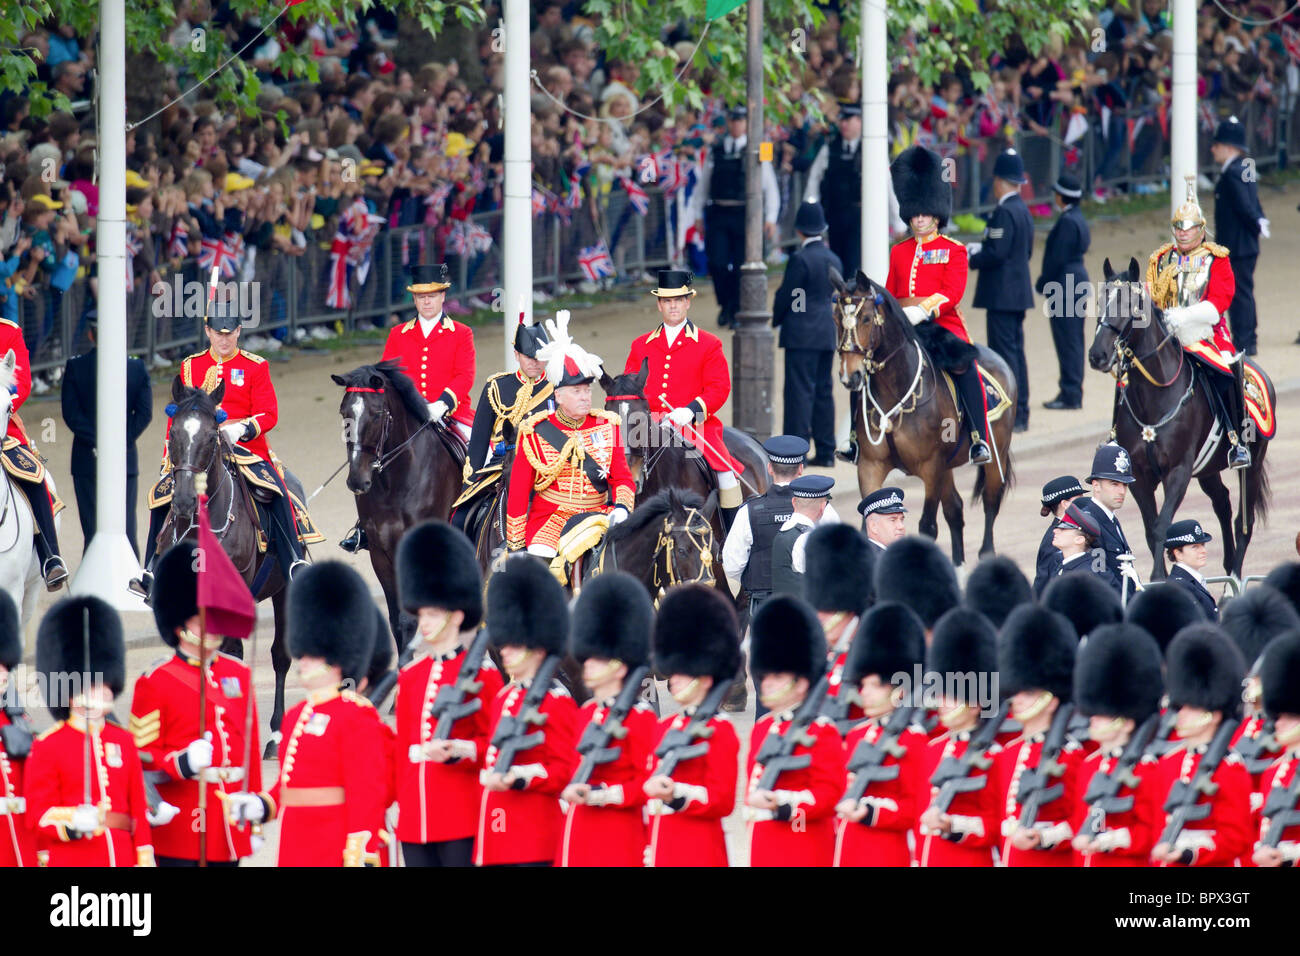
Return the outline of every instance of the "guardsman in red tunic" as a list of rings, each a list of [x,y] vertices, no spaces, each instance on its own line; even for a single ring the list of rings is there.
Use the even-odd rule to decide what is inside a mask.
[[[1022,725],[1022,733],[1006,744],[995,759],[1003,810],[1000,861],[1007,866],[1073,866],[1074,858],[1071,844],[1080,764],[1085,750],[1067,735],[1055,740],[1058,730],[1063,735],[1073,708],[1062,711],[1073,700],[1073,674],[1078,640],[1070,621],[1053,612],[1031,604],[1015,608],[1005,621],[1000,634],[999,661],[1000,693],[1011,697],[1010,717]],[[1027,781],[1048,789],[1060,788],[1060,793],[1051,799],[1028,790]],[[1050,743],[1057,749],[1050,755],[1057,768],[1049,772],[1044,768],[1043,750]],[[1033,821],[1025,819],[1030,800],[1036,808]]]
[[[931,783],[935,771],[946,758],[963,759],[978,725],[982,708],[993,706],[993,701],[980,698],[992,684],[986,683],[983,692],[979,684],[997,671],[996,633],[983,614],[960,606],[947,612],[935,624],[926,669],[944,681],[938,719],[945,730],[928,742],[921,775],[929,792],[920,799],[925,806],[917,824],[917,860],[921,867],[993,866],[993,847],[998,843],[1002,809],[995,767],[991,763],[1001,748],[994,742],[980,758],[991,762],[987,768],[972,767],[967,776],[984,776],[982,786],[972,792],[958,793],[943,811],[932,802],[942,791]]]
[[[684,585],[671,589],[663,598],[655,620],[654,659],[656,672],[667,676],[669,694],[684,710],[661,720],[647,765],[650,775],[643,787],[649,799],[650,830],[646,866],[728,866],[728,856],[722,821],[734,810],[739,763],[739,739],[731,722],[719,712],[726,688],[735,680],[740,661],[738,626],[733,604],[714,587]],[[704,746],[702,754],[676,759],[670,773],[663,773],[663,759],[656,754],[668,733],[688,731],[698,719],[699,735],[684,746]],[[699,712],[708,699],[712,712]]]
[[[47,854],[45,865],[55,867],[155,866],[141,764],[130,731],[105,720],[125,682],[125,646],[118,612],[97,597],[66,598],[50,609],[41,623],[37,637],[36,666],[45,684],[50,713],[58,722],[35,739],[26,769],[27,824],[36,832],[37,855]],[[85,652],[88,620],[89,660]],[[86,772],[89,751],[90,780]],[[86,687],[84,674],[91,675]]]
[[[1235,727],[1240,720],[1242,685],[1246,670],[1238,649],[1218,627],[1206,624],[1186,628],[1170,643],[1166,654],[1169,706],[1178,712],[1179,747],[1162,757],[1160,768],[1166,796],[1179,783],[1190,784],[1197,779],[1199,766],[1224,723]],[[1207,817],[1187,822],[1172,844],[1159,837],[1150,857],[1159,865],[1232,866],[1241,855],[1249,856],[1255,830],[1251,804],[1251,779],[1239,755],[1228,751],[1209,779],[1216,789],[1212,795],[1201,794],[1197,802],[1212,807]]]
[[[384,867],[397,865],[396,828],[388,813],[397,801],[397,736],[395,727],[380,714],[399,677],[393,670],[395,646],[386,611],[375,604],[375,640],[368,668],[357,686],[357,691],[373,704],[383,740],[385,793],[382,804],[384,814],[375,822],[380,841],[379,866]]]
[[[1235,469],[1250,467],[1249,439],[1243,441],[1239,433],[1244,429],[1246,418],[1243,356],[1238,353],[1232,341],[1227,312],[1235,293],[1235,280],[1227,248],[1206,239],[1206,220],[1196,198],[1194,181],[1188,181],[1186,201],[1176,210],[1171,223],[1173,241],[1162,245],[1150,255],[1145,278],[1152,304],[1161,310],[1166,327],[1176,335],[1184,350],[1197,358],[1219,395],[1219,416],[1230,440],[1229,467]]]
[[[600,372],[601,360],[573,343],[567,332],[568,313],[562,310],[550,325],[550,341],[541,347],[537,356],[546,363],[548,380],[554,385],[555,412],[541,412],[525,420],[518,432],[518,449],[512,465],[507,503],[506,547],[513,551],[525,549],[541,557],[572,559],[596,543],[588,538],[565,536],[566,526],[576,516],[593,513],[608,515],[607,526],[625,521],[634,504],[635,485],[627,464],[619,417],[613,413],[591,410],[591,383]]]
[[[965,245],[940,233],[947,224],[952,210],[952,188],[942,175],[942,158],[923,147],[913,146],[901,153],[891,167],[901,217],[912,229],[912,236],[891,247],[887,289],[899,302],[931,359],[952,377],[972,431],[969,461],[978,466],[991,462],[986,400],[975,359],[977,355],[960,309],[968,277],[968,257]]]
[[[1087,867],[1147,867],[1150,852],[1164,822],[1158,762],[1153,756],[1138,754],[1130,746],[1139,728],[1158,718],[1164,685],[1161,649],[1147,632],[1134,624],[1105,624],[1092,629],[1078,653],[1075,670],[1074,694],[1079,712],[1089,717],[1089,738],[1099,746],[1080,762],[1072,826],[1076,865]],[[1106,802],[1090,802],[1095,783],[1107,778],[1119,781]]]
[[[828,649],[830,674],[828,696],[837,698],[836,718],[841,730],[845,732],[864,717],[861,702],[851,699],[846,708],[838,698],[841,693],[854,698],[854,683],[844,684],[844,668],[861,616],[871,603],[873,562],[870,541],[857,529],[847,524],[837,523],[819,527],[809,534],[805,548],[804,598],[813,606],[824,629]]]
[[[32,743],[32,732],[26,715],[19,706],[0,707],[0,867],[36,866],[35,838],[27,822],[24,770]],[[22,632],[17,607],[7,592],[0,592],[0,699],[8,692],[12,671],[21,661],[23,654]]]
[[[855,786],[854,759],[863,743],[880,746],[883,754],[877,765],[893,778],[869,782],[857,800],[845,798],[838,805],[837,838],[834,865],[838,867],[877,866],[910,866],[913,857],[908,845],[908,832],[915,829],[929,787],[920,770],[929,740],[925,730],[913,721],[895,735],[889,729],[900,706],[916,716],[922,713],[910,707],[901,688],[893,682],[897,674],[913,675],[923,664],[925,655],[924,628],[917,616],[901,604],[888,602],[875,605],[863,618],[848,654],[843,676],[847,686],[856,688],[865,708],[860,721],[847,733],[845,751],[849,761],[848,788],[851,793]],[[893,753],[894,746],[902,748],[902,753]]]
[[[587,766],[594,749],[584,753],[584,742],[617,751],[612,760],[591,763],[586,781],[571,782],[561,794],[568,807],[557,866],[643,866],[647,841],[644,786],[656,736],[657,717],[653,708],[640,697],[643,679],[648,673],[654,609],[644,585],[629,574],[615,571],[599,575],[584,585],[574,607],[569,653],[583,665],[583,681],[593,696],[580,710],[577,723],[578,769]],[[601,729],[617,718],[621,725],[601,735]]]
[[[398,549],[397,575],[404,610],[417,617],[420,643],[413,660],[402,668],[397,687],[397,784],[399,811],[397,832],[406,866],[472,866],[474,842],[482,796],[479,779],[489,740],[489,712],[502,686],[502,678],[489,657],[483,656],[477,677],[461,673],[483,616],[482,582],[474,549],[464,535],[439,520],[423,523],[404,535]],[[444,740],[437,735],[441,717],[432,710],[438,695],[464,677],[481,685],[455,702],[478,708],[454,720]]]
[[[796,726],[796,713],[827,669],[827,657],[824,633],[814,611],[803,600],[786,594],[770,598],[756,611],[751,628],[750,668],[763,703],[771,711],[755,724],[750,740],[745,815],[749,823],[750,866],[830,866],[835,845],[834,812],[845,786],[845,757],[842,739],[832,720],[818,715],[804,727]],[[807,767],[782,771],[774,782],[764,780],[769,768],[757,759],[769,734],[784,737],[790,734],[802,735],[790,756],[811,758]]]
[[[0,318],[0,360],[12,349],[16,363],[8,368],[0,361],[0,385],[11,393],[10,409],[3,450],[11,473],[18,481],[31,506],[38,534],[34,542],[41,565],[41,571],[47,590],[54,591],[62,586],[69,573],[60,555],[55,522],[54,499],[46,483],[44,467],[34,453],[18,411],[30,395],[32,380],[29,354],[20,326]]]
[[[387,791],[384,736],[374,706],[346,686],[355,684],[370,660],[375,628],[374,604],[365,583],[353,569],[336,562],[322,562],[304,570],[289,586],[289,651],[298,664],[299,681],[309,696],[286,713],[278,777],[270,792],[239,791],[224,800],[232,822],[257,824],[278,818],[280,826],[277,866],[347,867],[378,866],[383,848],[377,825],[382,818]]]
[[[695,291],[690,272],[669,269],[659,271],[657,288],[653,290],[663,322],[656,330],[634,339],[625,365],[624,374],[639,373],[644,364],[647,370],[644,393],[656,422],[663,416],[700,452],[717,477],[720,505],[727,528],[743,500],[738,478],[744,467],[727,452],[718,412],[730,394],[730,374],[720,338],[694,325],[687,316]]]
[[[1292,633],[1273,640],[1264,654],[1262,672],[1262,694],[1265,710],[1274,721],[1274,734],[1285,751],[1265,775],[1262,790],[1261,824],[1251,859],[1255,865],[1269,867],[1294,867],[1300,864],[1300,804],[1297,800],[1297,778],[1300,773],[1300,636]],[[1272,832],[1275,826],[1282,828],[1279,833]]]
[[[133,692],[130,726],[143,768],[161,776],[156,783],[158,795],[178,811],[165,823],[156,815],[152,832],[159,866],[196,866],[199,858],[199,786],[205,786],[206,859],[209,866],[233,866],[253,852],[250,829],[232,826],[222,811],[219,794],[262,789],[258,721],[249,668],[237,659],[219,652],[223,637],[209,634],[202,654],[206,659],[201,676],[196,571],[200,549],[191,542],[182,542],[163,555],[156,564],[153,610],[160,636],[176,654],[158,663],[137,679]],[[206,680],[204,734],[199,736],[199,680]],[[252,738],[245,737],[251,707]]]

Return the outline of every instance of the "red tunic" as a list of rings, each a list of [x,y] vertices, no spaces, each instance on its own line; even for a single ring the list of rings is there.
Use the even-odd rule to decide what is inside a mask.
[[[28,826],[35,830],[37,851],[48,851],[48,867],[122,867],[153,864],[153,851],[140,761],[130,732],[115,724],[101,723],[92,733],[91,803],[100,807],[104,830],[96,835],[69,840],[66,828],[76,807],[85,801],[85,724],[78,717],[54,725],[35,739],[26,769]]]
[[[837,819],[837,840],[834,866],[843,867],[876,866],[909,866],[913,860],[907,839],[908,831],[916,827],[928,786],[921,774],[928,738],[920,728],[913,726],[901,735],[898,742],[905,752],[900,759],[886,754],[883,766],[900,766],[898,778],[875,783],[867,788],[864,796],[875,809],[869,826],[866,820],[856,823]],[[878,718],[868,718],[851,729],[845,741],[845,752],[851,758],[859,743],[865,739],[873,743],[880,739],[884,727]]]
[[[3,801],[0,805],[0,867],[36,866],[35,836],[29,827],[25,810],[26,802],[23,778],[25,760],[15,760],[9,756],[0,739],[0,797]],[[13,723],[4,711],[0,709],[0,728]]]
[[[558,796],[568,784],[576,767],[576,735],[577,709],[571,695],[555,681],[540,706],[540,712],[548,717],[540,727],[544,735],[543,743],[518,754],[513,769],[527,768],[533,771],[523,789],[500,792],[484,790],[481,801],[476,848],[476,864],[481,865],[553,861],[559,848],[563,820]],[[490,724],[493,734],[501,715],[518,716],[527,692],[527,685],[511,682],[500,690],[492,703]],[[497,760],[496,748],[488,746],[484,770],[491,771]]]
[[[706,754],[679,762],[671,775],[680,799],[685,801],[677,810],[653,800],[649,805],[651,820],[647,866],[702,866],[725,867],[729,864],[722,820],[735,810],[740,741],[733,726],[725,717],[715,716],[707,724],[711,731]],[[684,729],[689,721],[689,714],[683,713],[661,719],[646,766],[651,775],[659,762],[653,752],[669,729]]]
[[[1057,760],[1064,768],[1063,775],[1047,782],[1049,786],[1064,785],[1062,796],[1039,807],[1036,822],[1039,828],[1060,827],[1051,834],[1054,841],[1052,847],[1025,851],[1013,846],[1012,838],[1023,809],[1017,801],[1022,772],[1039,766],[1043,742],[1042,734],[1027,738],[1021,735],[995,756],[995,764],[1001,797],[1003,814],[1000,832],[1000,858],[1003,865],[1035,867],[1072,866],[1076,863],[1071,841],[1073,834],[1071,820],[1080,795],[1077,791],[1080,764],[1084,757],[1084,750],[1076,743],[1068,740]]]
[[[181,810],[168,824],[153,829],[154,844],[157,855],[192,860],[198,860],[199,781],[183,774],[179,761],[189,744],[198,738],[199,663],[178,653],[138,677],[133,693],[130,726],[143,768],[167,773],[169,780],[156,786],[160,797]],[[206,693],[205,730],[212,734],[212,766],[203,775],[208,781],[206,798],[207,860],[232,861],[252,854],[251,830],[230,825],[217,793],[260,792],[263,786],[256,706],[249,692],[250,671],[240,660],[218,653],[210,660]],[[243,782],[248,708],[254,710],[248,782]]]
[[[17,412],[30,395],[32,382],[29,353],[20,327],[12,322],[0,318],[0,359],[12,348],[16,357],[16,364],[14,370],[14,384],[17,390],[12,399],[12,412],[6,434],[26,445],[28,440]]]
[[[1132,771],[1139,782],[1136,788],[1121,787],[1116,795],[1120,798],[1135,797],[1130,810],[1105,816],[1103,832],[1125,832],[1129,846],[1120,846],[1110,850],[1083,855],[1076,854],[1076,864],[1085,867],[1140,867],[1149,865],[1150,853],[1164,824],[1162,806],[1167,787],[1162,788],[1158,761],[1152,757],[1144,757]],[[1076,790],[1077,798],[1071,827],[1076,834],[1081,833],[1091,810],[1083,799],[1095,774],[1112,772],[1123,752],[1121,747],[1109,751],[1097,750],[1080,762]]]
[[[440,687],[457,681],[466,651],[460,647],[448,655],[423,655],[405,666],[399,675],[396,703],[397,723],[396,766],[399,813],[397,835],[402,842],[421,844],[471,838],[476,834],[482,791],[479,778],[489,740],[490,709],[502,685],[501,675],[486,657],[478,679],[484,684],[476,696],[480,703],[480,710],[453,723],[450,733],[451,739],[473,742],[476,756],[442,764],[421,759],[422,745],[434,739],[438,721],[431,716],[431,708]]]
[[[1300,759],[1295,751],[1291,751],[1272,765],[1263,776],[1263,785],[1261,791],[1265,805],[1272,788],[1285,789],[1291,785],[1300,769]],[[1300,824],[1295,824],[1285,828],[1282,834],[1282,844],[1300,844]],[[1269,833],[1270,820],[1266,817],[1260,817],[1257,841],[1262,842]],[[1250,852],[1245,859],[1250,860]]]
[[[1193,301],[1210,301],[1219,313],[1219,318],[1208,338],[1191,346],[1184,346],[1187,350],[1210,361],[1223,370],[1232,371],[1220,353],[1226,352],[1230,358],[1236,351],[1232,341],[1227,313],[1235,294],[1235,278],[1226,248],[1213,243],[1205,243],[1186,255],[1180,255],[1175,248],[1173,242],[1164,244],[1153,253],[1148,262],[1147,280],[1156,305],[1164,310],[1179,304],[1189,304]],[[1196,299],[1184,300],[1179,292],[1177,282],[1166,288],[1155,278],[1172,267],[1198,269],[1208,265],[1209,273],[1203,293]],[[1166,294],[1161,295],[1158,288]]]
[[[349,862],[359,866],[363,852],[373,862],[382,849],[375,823],[382,818],[386,793],[384,742],[379,719],[371,703],[350,691],[332,691],[296,704],[286,715],[282,726],[289,729],[280,748],[280,774],[269,796],[275,806],[280,824],[278,866],[339,867]],[[301,805],[304,798],[313,805]]]
[[[278,422],[278,402],[266,360],[242,349],[225,362],[219,361],[212,349],[189,356],[183,361],[180,374],[183,383],[190,387],[201,387],[210,394],[224,380],[226,388],[219,408],[227,413],[226,423],[251,422],[256,432],[253,438],[238,443],[240,447],[269,462],[271,454],[266,435]],[[172,424],[169,420],[167,435]]]
[[[965,342],[972,341],[959,307],[966,290],[968,271],[968,253],[963,243],[936,232],[922,239],[910,237],[891,247],[887,290],[899,300],[917,297],[923,298],[922,307],[932,312],[938,311],[936,322]]]
[[[727,452],[723,438],[723,426],[716,413],[729,397],[731,384],[729,369],[720,339],[711,333],[700,329],[688,320],[670,347],[662,326],[634,340],[624,369],[625,374],[639,372],[644,361],[649,365],[644,391],[655,421],[677,407],[690,407],[695,414],[695,425],[687,425],[683,431],[688,440],[695,441],[696,429],[703,442],[697,442],[697,448],[715,472],[733,469],[743,473],[743,466]]]
[[[749,826],[750,866],[831,866],[835,851],[834,808],[844,791],[846,775],[843,741],[833,722],[820,716],[807,730],[815,738],[812,745],[797,745],[793,755],[812,754],[809,767],[784,772],[777,781],[774,791],[791,796],[784,803],[796,807],[790,820],[751,820]],[[755,790],[765,769],[755,759],[769,731],[783,735],[790,725],[791,713],[765,715],[753,727],[747,761],[749,793]]]
[[[1219,788],[1212,796],[1202,795],[1197,803],[1211,803],[1212,809],[1205,819],[1187,822],[1180,837],[1179,846],[1186,845],[1195,851],[1192,866],[1232,866],[1239,856],[1250,853],[1255,829],[1251,807],[1251,783],[1249,774],[1239,756],[1230,753],[1219,765],[1210,780]],[[1191,781],[1202,758],[1201,748],[1180,748],[1162,757],[1159,765],[1162,804],[1176,780]],[[1168,821],[1170,815],[1163,815],[1161,830]],[[1155,842],[1161,838],[1157,832]]]
[[[998,828],[1001,817],[999,788],[995,763],[983,772],[987,776],[984,786],[977,791],[957,794],[946,811],[951,817],[962,817],[963,831],[959,840],[953,841],[936,834],[921,833],[919,823],[917,830],[917,852],[919,866],[927,867],[993,866],[992,849],[998,838]],[[927,745],[922,765],[922,779],[928,789],[928,798],[922,796],[922,815],[939,793],[939,789],[928,783],[944,757],[961,757],[967,749],[970,733],[965,731],[956,735],[946,732],[932,739]],[[1000,749],[995,743],[987,755],[995,757]]]
[[[652,708],[639,700],[623,724],[627,732],[624,739],[610,743],[620,748],[619,756],[609,763],[595,766],[589,782],[593,788],[604,786],[613,790],[612,799],[600,806],[572,805],[568,808],[557,866],[643,867],[647,840],[644,812],[647,797],[642,786],[648,778],[647,763],[653,755],[657,718]],[[575,739],[580,740],[588,724],[603,725],[609,713],[608,705],[589,700],[579,711]]]
[[[470,395],[474,382],[476,363],[473,333],[468,326],[453,320],[444,314],[426,338],[417,317],[390,330],[382,357],[384,361],[395,359],[401,362],[404,372],[415,384],[427,402],[444,401],[450,409],[450,417],[472,426],[474,415]]]

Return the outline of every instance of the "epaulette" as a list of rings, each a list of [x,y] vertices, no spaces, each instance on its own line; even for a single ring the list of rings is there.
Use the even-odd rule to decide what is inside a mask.
[[[60,720],[49,728],[35,736],[34,740],[40,741],[45,739],[64,727],[67,721]]]
[[[399,668],[399,673],[404,673],[426,659],[424,656],[417,655]]]
[[[241,355],[258,364],[265,364],[267,360],[260,356],[246,350],[240,348],[240,355]]]
[[[151,677],[154,671],[166,664],[173,659],[174,655],[170,656],[164,657],[153,660],[147,666],[142,675],[144,677]]]
[[[517,433],[517,437],[534,430],[536,425],[549,417],[551,412],[543,410],[532,415],[525,419],[520,425]]]
[[[1203,244],[1204,248],[1216,257],[1225,258],[1230,255],[1228,248],[1222,245],[1206,240]]]
[[[589,413],[591,416],[599,418],[621,427],[622,423],[621,417],[618,413],[601,409],[592,409]]]
[[[1084,761],[1085,763],[1094,759],[1100,761],[1104,755],[1102,750],[1100,748],[1085,756]]]
[[[373,709],[373,703],[363,696],[352,690],[348,689],[340,692],[340,696],[344,699],[360,707]]]
[[[0,327],[8,326],[20,329],[21,327],[16,323],[4,318],[0,318]]]
[[[396,330],[402,333],[406,333],[412,330],[416,326],[418,319],[416,318],[412,318],[402,325]]]
[[[1169,251],[1174,248],[1175,244],[1171,241],[1161,244],[1149,257],[1149,261],[1154,261]]]
[[[238,665],[251,672],[251,669],[245,661],[231,654],[224,652],[218,650],[214,656],[224,659]]]
[[[950,235],[940,233],[941,237],[954,245],[962,248],[966,248],[966,244]]]

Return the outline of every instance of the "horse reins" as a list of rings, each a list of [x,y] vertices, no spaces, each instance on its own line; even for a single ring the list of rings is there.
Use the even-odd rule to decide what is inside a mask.
[[[713,559],[712,548],[714,543],[712,525],[697,508],[687,506],[684,524],[674,525],[670,516],[665,516],[655,548],[654,575],[653,583],[658,590],[682,584],[699,584],[711,580]],[[678,579],[673,558],[674,531],[684,533],[689,543],[697,549],[700,565],[699,575],[689,579]],[[658,557],[663,552],[667,582],[661,582]],[[694,530],[697,517],[703,525],[703,531]]]
[[[923,389],[918,390],[926,364],[920,344],[914,340],[906,340],[881,359],[874,359],[875,346],[865,347],[858,341],[857,330],[859,325],[854,308],[853,324],[847,327],[841,321],[840,351],[864,356],[864,387],[859,390],[864,434],[867,440],[873,447],[882,444],[891,428],[892,420],[913,412],[920,406]],[[871,379],[873,375],[884,370],[889,361],[906,349],[909,341],[915,346],[917,355],[917,369],[912,381],[901,397],[887,413],[881,406],[871,390]],[[873,439],[868,410],[868,401],[880,420],[877,436]],[[872,325],[882,327],[885,323],[884,313],[877,307],[869,318]],[[841,301],[841,316],[845,310]]]

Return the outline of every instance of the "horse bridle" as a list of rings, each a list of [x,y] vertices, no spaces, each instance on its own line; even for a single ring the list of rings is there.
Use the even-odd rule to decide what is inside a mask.
[[[858,339],[858,329],[861,325],[857,313],[871,301],[875,304],[869,323],[875,327],[884,327],[885,317],[882,307],[883,299],[878,293],[874,298],[864,295],[860,302],[854,304],[851,295],[837,293],[832,300],[839,306],[841,332],[838,352],[864,356],[864,368],[867,376],[883,371],[888,362],[908,344],[906,340],[886,356],[878,361],[874,359],[875,345],[871,343],[875,336],[869,336],[868,347],[864,347]]]
[[[1111,295],[1107,295],[1105,303],[1099,311],[1098,328],[1108,328],[1115,336],[1116,363],[1111,373],[1120,381],[1126,381],[1129,366],[1136,367],[1150,384],[1158,388],[1165,388],[1174,384],[1180,377],[1185,359],[1185,353],[1182,347],[1178,349],[1178,365],[1172,377],[1163,383],[1159,381],[1143,366],[1143,360],[1149,360],[1174,338],[1175,333],[1162,325],[1165,334],[1151,350],[1141,356],[1137,355],[1127,341],[1127,331],[1109,321]],[[1137,296],[1147,295],[1143,283],[1129,281],[1130,295]],[[1132,328],[1133,314],[1129,315],[1129,328]]]
[[[195,476],[199,474],[207,474],[218,461],[220,453],[221,432],[218,428],[214,433],[211,445],[212,451],[206,464],[201,467],[181,463],[172,465],[173,472],[185,473]],[[235,497],[230,463],[223,463],[220,472],[224,475],[231,488],[225,521],[221,526],[212,528],[213,534],[219,536],[228,530],[233,519]],[[193,515],[188,516],[189,523],[183,532],[178,532],[178,523],[172,520],[173,544],[179,543],[196,527],[198,514],[197,509]],[[211,497],[215,497],[221,490],[221,482]]]
[[[385,445],[394,420],[391,410],[384,404],[379,439],[373,446],[358,442],[354,443],[359,451],[374,458],[374,473],[380,474],[399,456],[403,453],[426,427],[436,424],[432,418],[426,420],[413,430],[409,436],[391,450],[384,452]],[[355,386],[350,386],[345,388],[345,392],[363,392],[384,394],[386,389]]]
[[[675,524],[670,516],[665,516],[657,540],[654,553],[654,586],[658,591],[682,584],[698,584],[713,581],[712,565],[713,561],[712,549],[714,542],[712,524],[697,507],[687,507],[684,524]],[[700,565],[699,575],[689,579],[678,579],[673,556],[676,532],[685,534],[688,542],[697,549]],[[659,554],[664,553],[666,582],[660,579]]]

